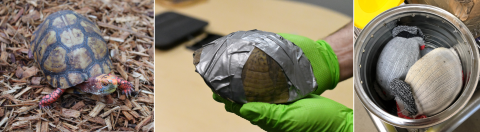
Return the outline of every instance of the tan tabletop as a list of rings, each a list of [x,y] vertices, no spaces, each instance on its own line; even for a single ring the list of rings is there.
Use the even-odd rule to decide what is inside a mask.
[[[166,131],[170,132],[183,131],[233,132],[238,131],[245,132],[264,131],[257,126],[253,125],[248,121],[232,113],[226,111],[223,104],[217,102],[212,99],[212,93],[210,89],[204,82],[200,75],[196,73],[193,63],[192,51],[181,45],[168,51],[156,51],[155,56],[155,88],[157,89],[155,95],[155,109],[156,131]],[[192,6],[187,8],[175,9],[175,11],[189,16],[208,21],[209,25],[206,30],[210,32],[225,35],[235,31],[256,29],[273,32],[291,33],[308,37],[315,40],[325,37],[349,22],[351,18],[330,10],[316,6],[289,1],[277,1],[265,0],[261,1],[253,0],[208,0],[207,2]],[[353,79],[349,79],[338,84],[334,90],[330,90],[321,95],[327,97],[345,105],[350,108],[353,108]],[[158,14],[168,10],[156,5],[154,10]]]

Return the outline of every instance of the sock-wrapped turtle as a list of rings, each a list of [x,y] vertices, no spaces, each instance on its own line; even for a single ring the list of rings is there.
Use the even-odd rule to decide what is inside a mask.
[[[407,117],[414,118],[418,118],[418,116],[432,116],[439,113],[449,107],[455,100],[459,94],[462,88],[462,68],[460,59],[453,48],[448,49],[446,48],[440,47],[431,51],[416,62],[409,70],[404,81],[396,79],[390,84],[390,87],[395,96],[399,111],[398,114]]]
[[[424,48],[425,44],[424,45],[423,34],[420,29],[414,26],[405,26],[401,25],[396,27],[392,30],[392,35],[394,38],[387,43],[381,52],[378,59],[376,71],[376,82],[380,87],[375,87],[377,92],[383,100],[389,100],[393,99],[393,95],[389,88],[391,81],[396,78],[399,79],[404,79],[408,71],[411,67],[420,57],[420,50]]]
[[[71,87],[78,88],[84,92],[100,95],[106,95],[115,91],[117,87],[121,89],[123,93],[128,95],[134,91],[133,86],[131,83],[110,73],[112,64],[111,59],[108,54],[108,48],[97,25],[83,16],[69,10],[54,12],[46,18],[44,22],[40,24],[38,29],[33,33],[30,47],[29,58],[33,57],[44,74],[46,79],[51,86],[56,87],[56,90],[42,98],[39,103],[39,107],[48,107],[60,97],[66,89]]]
[[[291,102],[304,97],[317,89],[317,85],[310,62],[299,47],[279,35],[274,33],[255,30],[250,31],[238,31],[218,39],[195,51],[194,56],[194,63],[196,70],[203,78],[209,87],[217,94],[224,98],[237,103],[257,102],[278,103],[284,103]]]

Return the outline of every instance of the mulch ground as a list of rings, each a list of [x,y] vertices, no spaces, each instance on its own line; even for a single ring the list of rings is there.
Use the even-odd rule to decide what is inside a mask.
[[[153,44],[154,4],[153,0],[73,0],[69,1],[61,0],[1,0],[0,5],[0,109],[0,130],[7,131],[125,131],[153,131],[154,123],[153,115],[154,111],[154,74],[154,49]],[[90,94],[81,94],[66,93],[49,109],[40,109],[37,102],[44,96],[56,89],[49,85],[33,59],[29,59],[27,55],[32,34],[48,15],[61,10],[72,10],[86,17],[98,25],[105,40],[106,40],[113,63],[112,71],[118,76],[128,80],[134,85],[136,96],[128,97],[117,91],[107,96],[98,96]]]

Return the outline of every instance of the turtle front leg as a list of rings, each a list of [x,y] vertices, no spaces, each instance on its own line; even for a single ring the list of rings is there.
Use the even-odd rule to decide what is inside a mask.
[[[117,77],[117,81],[119,82],[119,87],[118,85],[119,89],[123,92],[121,93],[127,95],[127,97],[132,95],[130,94],[135,91],[132,84],[126,80],[125,80],[121,78]]]
[[[56,101],[66,90],[65,89],[57,88],[57,89],[48,95],[44,96],[40,101],[39,103],[39,107],[41,108],[48,107],[46,108],[50,107],[50,105]]]

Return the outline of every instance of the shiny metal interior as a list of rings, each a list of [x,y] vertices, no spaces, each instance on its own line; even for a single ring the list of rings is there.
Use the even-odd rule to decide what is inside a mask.
[[[374,18],[363,30],[358,37],[355,44],[355,58],[354,77],[355,91],[366,109],[373,114],[385,122],[398,127],[407,128],[424,128],[432,126],[442,122],[450,118],[463,108],[470,98],[475,90],[479,76],[479,68],[478,61],[479,57],[478,48],[472,35],[463,23],[453,15],[442,9],[433,6],[412,4],[396,7],[388,10]],[[419,27],[425,35],[425,39],[426,48],[448,47],[447,48],[453,47],[459,56],[462,64],[462,68],[464,75],[464,82],[463,89],[453,104],[445,110],[438,114],[424,119],[407,119],[396,117],[396,109],[394,101],[382,101],[375,91],[373,85],[375,78],[377,59],[383,48],[392,37],[391,30],[398,25],[406,25]]]

